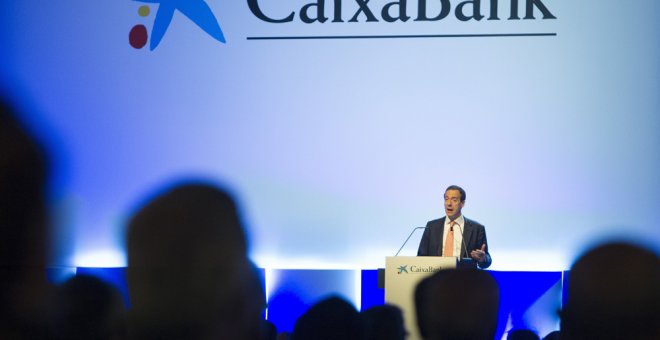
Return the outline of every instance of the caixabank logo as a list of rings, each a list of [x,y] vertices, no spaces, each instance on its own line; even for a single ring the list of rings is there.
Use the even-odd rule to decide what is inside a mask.
[[[539,20],[552,20],[557,18],[548,5],[553,0],[467,0],[461,1],[441,0],[310,0],[292,1],[270,0],[243,0],[257,23],[272,25],[283,25],[299,23],[329,27],[348,24],[356,34],[332,35],[308,35],[303,31],[295,35],[247,36],[246,40],[342,39],[447,38],[490,37],[528,37],[557,36],[555,32],[531,32],[527,31],[484,33],[485,23],[498,22],[502,20],[527,22]],[[141,49],[150,41],[150,50],[154,50],[160,43],[169,27],[175,12],[180,12],[216,40],[225,44],[224,35],[216,18],[209,6],[204,0],[132,0],[149,4],[157,8],[150,37],[145,26],[139,23],[131,29],[129,35],[129,44],[135,48]],[[465,25],[466,33],[437,33],[364,35],[359,34],[361,28],[355,23],[364,23],[368,25],[402,23],[409,25],[440,22],[453,19]],[[150,17],[152,9],[150,5],[144,5],[138,8],[137,14],[144,18]],[[478,27],[479,33],[469,32]]]
[[[409,267],[408,265],[400,265],[397,270],[397,274],[422,273],[434,273],[443,270],[443,268],[438,266],[419,266],[413,265]]]
[[[193,22],[209,35],[220,42],[225,43],[225,39],[221,28],[216,18],[207,3],[202,0],[134,0],[134,1],[158,5],[153,24],[150,41],[150,50],[154,50],[160,43],[168,29],[176,11],[180,12]],[[129,31],[129,44],[136,49],[142,49],[150,38],[145,25],[137,24]],[[142,18],[150,17],[152,11],[150,5],[143,5],[138,8],[137,14]]]

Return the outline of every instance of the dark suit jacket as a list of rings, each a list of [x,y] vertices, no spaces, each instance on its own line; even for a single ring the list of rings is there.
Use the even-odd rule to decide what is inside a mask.
[[[486,246],[485,250],[486,254],[484,262],[478,263],[478,266],[483,269],[491,265],[492,260],[488,251],[488,245],[486,237],[485,228],[482,224],[464,217],[465,222],[463,234],[463,238],[465,245],[461,245],[461,258],[470,257],[469,253],[473,250],[480,249],[484,243]],[[434,220],[428,222],[419,245],[418,256],[442,256],[444,226],[446,217]],[[465,248],[466,244],[467,250]]]

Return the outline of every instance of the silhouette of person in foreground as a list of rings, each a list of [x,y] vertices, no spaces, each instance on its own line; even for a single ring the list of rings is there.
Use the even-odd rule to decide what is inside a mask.
[[[560,339],[560,331],[556,330],[549,333],[545,336],[544,336],[542,340],[556,340]]]
[[[291,332],[283,331],[284,332],[279,332],[277,336],[277,340],[287,340],[291,339]]]
[[[277,336],[278,334],[276,326],[271,321],[267,320],[262,320],[261,328],[262,330],[261,336],[261,340],[277,340]]]
[[[58,339],[76,340],[91,339],[121,339],[125,338],[124,329],[124,319],[126,310],[123,299],[119,291],[111,285],[93,276],[77,275],[68,280],[56,289],[56,294],[54,307],[56,308],[53,338]]]
[[[350,340],[354,340],[363,339],[363,328],[358,311],[349,303],[345,300],[339,297],[334,296],[321,300],[315,304],[301,316],[297,320],[294,327],[291,338],[293,340],[333,340],[337,339]]]
[[[516,330],[511,330],[507,335],[507,340],[540,340],[540,338],[537,333],[533,332],[532,330],[526,329],[514,329]]]
[[[248,260],[246,254],[246,240],[234,201],[225,191],[204,183],[190,183],[177,185],[146,204],[130,221],[127,233],[128,262],[127,279],[132,307],[129,312],[128,334],[131,339],[208,339],[215,338],[238,339],[259,339],[262,311],[265,305],[264,294],[255,269]]]
[[[49,171],[48,161],[44,150],[15,118],[16,113],[4,99],[0,99],[0,339],[47,338],[46,328],[50,318],[47,314],[45,304],[49,299],[49,286],[47,282],[45,269],[48,237],[45,195]]]
[[[421,336],[428,340],[457,339],[493,339],[497,328],[499,301],[499,288],[494,278],[488,272],[466,269],[452,269],[440,271],[420,281],[415,291],[415,307],[417,315],[417,322]]]
[[[385,305],[375,306],[361,312],[360,315],[363,323],[365,340],[401,340],[405,339],[407,333],[406,331],[402,312],[400,308],[394,305],[386,304]]]
[[[660,259],[656,253],[629,243],[609,243],[594,248],[578,258],[572,267],[568,279],[567,299],[561,314],[561,339],[660,339]]]

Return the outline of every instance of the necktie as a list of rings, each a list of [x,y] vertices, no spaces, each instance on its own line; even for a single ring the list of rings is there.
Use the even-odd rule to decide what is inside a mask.
[[[451,220],[450,224],[450,228],[447,234],[447,235],[444,247],[444,256],[453,256],[454,240],[454,232],[453,228],[455,223],[457,222]]]

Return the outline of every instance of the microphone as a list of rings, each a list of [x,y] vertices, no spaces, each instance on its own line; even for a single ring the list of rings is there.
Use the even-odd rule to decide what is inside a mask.
[[[398,255],[403,248],[409,240],[415,231],[419,229],[427,229],[427,227],[417,227],[413,229],[407,238],[399,249],[394,256],[398,256]]]

